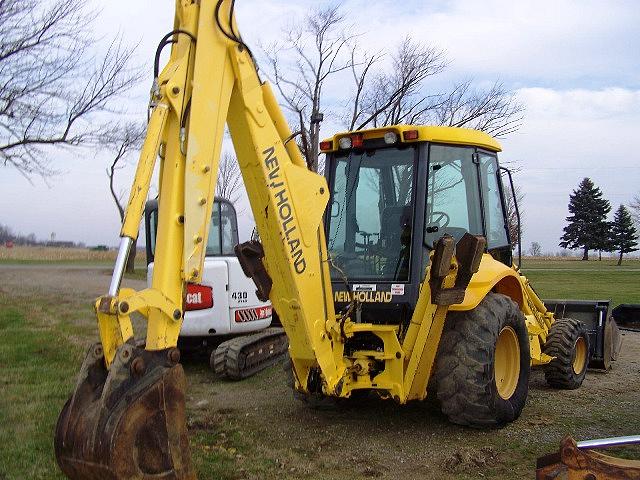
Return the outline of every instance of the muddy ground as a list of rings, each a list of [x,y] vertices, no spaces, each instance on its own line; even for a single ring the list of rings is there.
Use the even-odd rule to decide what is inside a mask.
[[[572,391],[559,391],[547,388],[542,371],[532,372],[528,402],[520,419],[502,429],[482,431],[451,425],[430,402],[400,406],[384,401],[367,401],[330,411],[314,411],[294,399],[285,382],[285,373],[279,365],[250,379],[235,383],[219,381],[211,374],[203,357],[187,357],[184,362],[188,378],[188,414],[194,458],[201,478],[330,478],[343,479],[370,478],[393,479],[494,478],[533,478],[536,457],[554,450],[565,433],[581,439],[640,434],[640,333],[625,332],[621,357],[610,373],[589,372],[582,388]],[[52,266],[0,266],[0,288],[4,291],[35,298],[43,292],[55,296],[68,307],[78,306],[77,323],[93,325],[90,304],[109,287],[108,271],[99,268]],[[88,346],[96,339],[97,333],[72,340]],[[129,287],[144,288],[145,282],[128,280]]]

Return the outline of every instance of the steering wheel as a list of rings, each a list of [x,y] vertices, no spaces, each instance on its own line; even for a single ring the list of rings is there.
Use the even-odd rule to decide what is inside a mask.
[[[441,228],[447,227],[449,225],[450,221],[450,217],[446,212],[440,211],[433,211],[431,217],[431,223],[436,223]],[[444,218],[444,224],[441,224],[441,222]]]
[[[439,231],[440,229],[448,226],[450,221],[450,216],[446,212],[440,211],[434,211],[431,215],[431,224],[437,224],[437,226],[429,227],[428,226],[426,230],[427,234],[432,234]],[[425,237],[423,243],[429,250],[433,250],[433,244],[435,240],[431,243],[427,242]],[[444,224],[440,225],[440,221],[444,220]]]

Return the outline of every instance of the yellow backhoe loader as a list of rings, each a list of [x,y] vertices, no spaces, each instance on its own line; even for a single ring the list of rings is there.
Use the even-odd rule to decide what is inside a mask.
[[[176,0],[175,28],[162,39],[156,58],[150,120],[121,233],[121,242],[109,291],[95,302],[100,342],[91,347],[82,365],[75,390],[58,418],[54,447],[59,467],[71,479],[194,479],[185,420],[185,377],[176,345],[185,309],[186,284],[201,281],[225,121],[232,137],[260,239],[235,247],[244,272],[254,280],[260,300],[271,300],[288,338],[294,387],[303,399],[346,398],[359,391],[375,392],[400,404],[435,394],[450,421],[478,427],[502,425],[517,418],[526,403],[530,366],[545,365],[548,383],[561,388],[578,388],[585,375],[589,360],[608,364],[613,348],[595,349],[586,324],[561,313],[571,312],[571,303],[560,304],[558,317],[546,309],[525,278],[513,266],[504,210],[504,195],[497,155],[501,146],[485,133],[464,129],[402,125],[336,135],[320,146],[327,155],[327,179],[308,170],[269,84],[260,80],[251,52],[238,33],[233,14],[233,0]],[[119,287],[129,250],[136,237],[157,158],[160,178],[156,253],[151,287],[140,291]],[[145,346],[135,344],[130,314],[142,314],[148,322]],[[616,335],[605,311],[594,331],[599,341]],[[168,64],[159,72],[159,54],[167,44],[172,48]]]

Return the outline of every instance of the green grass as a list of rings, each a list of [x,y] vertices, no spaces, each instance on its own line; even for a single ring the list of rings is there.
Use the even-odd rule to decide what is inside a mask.
[[[72,325],[64,315],[56,319],[49,325],[43,323],[40,318],[29,318],[28,313],[30,309],[26,303],[17,303],[2,293],[0,297],[0,368],[2,372],[0,394],[0,474],[3,480],[63,478],[58,472],[53,455],[52,441],[56,418],[73,385],[77,366],[81,362],[82,350],[68,339],[83,333],[82,328]]]
[[[542,298],[589,299],[597,300],[612,299],[612,307],[622,303],[640,303],[640,261],[635,260],[623,261],[623,265],[618,267],[613,260],[592,261],[584,262],[577,260],[550,260],[524,259],[522,267],[522,271],[530,280],[537,292]]]

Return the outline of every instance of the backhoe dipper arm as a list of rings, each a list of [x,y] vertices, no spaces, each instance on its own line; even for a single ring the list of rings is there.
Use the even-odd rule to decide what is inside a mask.
[[[123,240],[135,238],[148,190],[156,153],[161,144],[161,187],[159,195],[159,223],[152,291],[164,297],[182,311],[182,298],[185,282],[200,282],[225,123],[228,124],[265,254],[265,267],[273,283],[270,297],[291,339],[291,347],[301,357],[313,362],[318,358],[326,375],[337,377],[338,372],[329,365],[333,359],[321,356],[323,340],[314,331],[324,331],[326,320],[335,318],[331,297],[322,220],[329,194],[325,178],[307,170],[295,141],[290,141],[291,132],[268,84],[260,82],[252,59],[243,43],[226,36],[237,36],[228,21],[230,15],[228,2],[177,2],[176,29],[190,34],[177,34],[170,61],[158,79],[159,92],[133,186],[122,231]],[[141,305],[149,310],[146,349],[159,350],[175,346],[182,321],[171,311],[166,314],[156,304]],[[120,268],[117,264],[110,295],[114,296]],[[111,338],[102,338],[104,344],[111,343]]]
[[[253,265],[264,269],[273,284],[265,287],[286,331],[292,353],[297,359],[295,375],[305,382],[311,370],[321,368],[325,393],[338,392],[345,369],[341,349],[332,347],[332,335],[339,331],[333,305],[322,219],[329,195],[326,179],[308,170],[268,84],[260,82],[252,57],[237,33],[230,0],[176,0],[175,29],[164,41],[172,44],[169,62],[154,83],[151,101],[153,109],[121,232],[122,240],[109,292],[95,302],[101,343],[91,348],[83,364],[73,396],[64,407],[56,428],[56,459],[66,475],[73,479],[196,478],[190,461],[185,423],[184,375],[176,346],[183,316],[185,283],[201,280],[225,123],[229,128],[264,251],[264,258],[256,257]],[[160,160],[159,219],[152,287],[139,292],[119,287],[130,247],[137,234],[157,156]],[[148,319],[145,349],[135,347],[129,315],[136,311]]]

